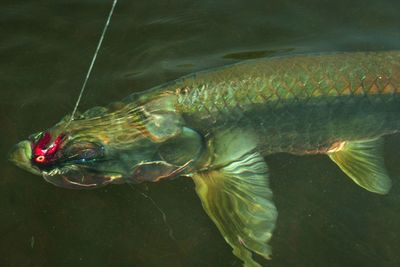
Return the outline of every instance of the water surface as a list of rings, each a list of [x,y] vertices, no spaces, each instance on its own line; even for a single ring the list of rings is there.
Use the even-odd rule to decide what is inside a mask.
[[[6,162],[6,155],[12,145],[34,132],[46,129],[72,110],[112,1],[89,0],[77,1],[4,1],[0,2],[0,85],[0,171],[0,266],[204,266],[241,266],[211,221],[204,213],[191,181],[183,179],[139,187],[141,191],[152,198],[165,213],[173,234],[173,239],[158,209],[137,190],[125,185],[90,191],[78,191],[56,188],[39,177],[27,173]],[[400,49],[400,1],[293,0],[221,1],[170,0],[120,1],[81,105],[82,110],[123,98],[132,92],[141,91],[188,73],[252,58],[269,57],[295,53]],[[394,177],[394,187],[388,196],[380,196],[367,192],[353,184],[330,160],[323,156],[297,157],[283,154],[267,158],[271,171],[271,184],[279,213],[278,224],[272,240],[273,258],[267,266],[400,266],[400,168],[399,163],[400,136],[387,137],[385,158],[389,173]]]

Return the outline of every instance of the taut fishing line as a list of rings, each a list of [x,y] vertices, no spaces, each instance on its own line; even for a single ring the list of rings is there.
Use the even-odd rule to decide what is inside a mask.
[[[86,87],[87,82],[89,78],[95,62],[99,51],[103,41],[104,37],[109,26],[112,15],[113,15],[114,9],[116,5],[118,0],[114,0],[110,11],[104,27],[100,38],[96,49],[91,62],[89,68],[82,86],[77,100],[69,121],[65,127],[67,127],[74,119],[74,117],[82,97],[84,91]]]
[[[114,0],[108,16],[104,27],[97,46],[91,62],[89,68],[82,86],[77,100],[74,108],[71,115],[70,119],[66,125],[65,127],[66,129],[69,125],[74,119],[75,115],[83,94],[85,90],[86,86],[87,83],[91,73],[99,51],[101,47],[103,40],[109,26],[114,10],[118,0]],[[168,229],[169,235],[171,239],[176,240],[173,234],[173,233],[172,229],[168,223],[166,215],[162,209],[158,206],[152,198],[130,184],[129,184],[133,189],[139,190],[139,193],[151,202],[157,209],[161,214],[164,222]]]

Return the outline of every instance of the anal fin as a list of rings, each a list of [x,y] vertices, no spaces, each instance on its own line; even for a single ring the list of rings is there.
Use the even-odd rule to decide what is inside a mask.
[[[388,175],[384,164],[383,155],[383,138],[373,139],[374,140],[358,141],[344,142],[339,150],[328,153],[331,159],[357,184],[369,191],[381,194],[387,194],[391,187],[391,181]]]

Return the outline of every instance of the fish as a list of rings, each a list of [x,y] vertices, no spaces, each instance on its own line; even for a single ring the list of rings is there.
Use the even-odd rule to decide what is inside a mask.
[[[261,266],[254,258],[255,254],[269,260],[272,254],[270,243],[276,224],[278,213],[273,201],[273,194],[269,184],[270,172],[264,157],[278,153],[287,153],[297,155],[326,155],[353,181],[361,187],[371,192],[383,195],[389,193],[392,183],[384,164],[383,151],[384,137],[400,132],[400,51],[379,51],[375,52],[351,52],[292,55],[246,61],[188,75],[139,93],[135,93],[118,102],[112,103],[105,107],[94,107],[72,118],[68,114],[49,129],[36,133],[15,145],[10,154],[10,160],[22,169],[41,176],[47,181],[59,187],[78,189],[92,189],[111,184],[158,182],[184,177],[192,179],[204,210],[214,223],[227,243],[231,246],[233,254],[242,261],[244,266]]]

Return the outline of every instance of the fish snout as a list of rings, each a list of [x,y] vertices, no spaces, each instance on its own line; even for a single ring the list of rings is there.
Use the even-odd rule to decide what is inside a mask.
[[[11,150],[8,155],[8,159],[12,162],[17,166],[25,170],[37,175],[40,175],[41,173],[38,169],[33,166],[32,167],[31,161],[32,151],[31,144],[28,140],[24,140],[15,145]]]

